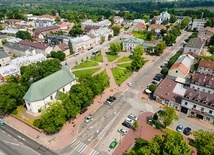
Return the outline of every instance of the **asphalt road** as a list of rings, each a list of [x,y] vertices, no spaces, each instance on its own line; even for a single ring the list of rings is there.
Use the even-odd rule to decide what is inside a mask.
[[[49,149],[45,147],[31,139],[16,130],[5,124],[4,126],[0,126],[0,136],[1,138],[0,145],[1,143],[0,148],[5,154],[12,155],[51,155],[57,155]]]

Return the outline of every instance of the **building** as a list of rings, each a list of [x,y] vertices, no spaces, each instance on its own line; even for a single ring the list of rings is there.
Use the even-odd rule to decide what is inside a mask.
[[[134,19],[133,22],[133,26],[136,26],[138,24],[145,24],[145,21],[142,19]]]
[[[10,65],[14,65],[19,67],[28,65],[33,63],[42,62],[40,61],[45,61],[46,59],[45,55],[44,55],[40,53],[41,54],[37,54],[32,56],[24,56],[16,58],[11,60]]]
[[[5,52],[3,48],[0,48],[0,67],[8,65],[10,61],[10,56]]]
[[[214,28],[208,27],[204,27],[206,28],[202,28],[198,30],[198,38],[199,38],[204,41],[205,41],[207,45],[209,44],[210,40],[210,39],[214,34]]]
[[[51,50],[56,52],[59,51],[63,51],[61,52],[65,53],[66,56],[69,56],[70,54],[70,50],[67,44],[65,43],[61,43],[57,45],[55,45],[53,46],[53,50]]]
[[[133,30],[136,31],[142,31],[147,29],[147,26],[143,23],[139,23],[135,25]]]
[[[55,22],[53,20],[49,20],[45,19],[47,20],[43,19],[38,19],[34,21],[34,24],[35,28],[39,28],[44,27],[54,26]]]
[[[192,40],[191,38],[187,44],[186,44],[184,48],[183,53],[187,54],[187,53],[191,52],[199,56],[201,54],[204,44],[204,42],[199,38],[192,38]]]
[[[64,68],[60,70],[36,82],[32,84],[26,93],[24,97],[25,103],[26,106],[28,111],[35,115],[39,115],[41,111],[46,109],[48,107],[48,103],[55,101],[56,101],[60,92],[68,92],[72,86],[76,84],[75,74],[74,76],[67,68]]]
[[[199,63],[199,65],[197,71],[201,73],[210,75],[214,76],[214,62],[213,61],[201,60]]]
[[[87,20],[83,22],[82,21],[81,28],[84,30],[86,26],[96,26],[100,28],[101,27],[109,27],[111,24],[111,22],[107,19],[96,23],[94,22],[90,19],[91,20]]]
[[[33,54],[36,52],[31,50],[30,49],[28,46],[17,44],[19,43],[7,43],[3,45],[3,47],[6,53],[7,52],[10,56],[15,57],[26,56],[30,54],[34,55]]]
[[[156,102],[173,107],[177,110],[180,110],[181,106],[180,105],[182,98],[184,95],[186,91],[186,89],[183,84],[177,83],[173,80],[170,79],[166,77],[159,85],[157,89],[155,90],[154,95]]]
[[[206,19],[194,19],[192,23],[191,31],[192,30],[195,28],[198,30],[199,30],[204,27],[204,26],[207,21]]]
[[[20,75],[20,71],[19,67],[18,67],[14,65],[6,65],[8,66],[0,67],[0,84],[1,84],[7,81],[7,78],[13,75],[13,76]]]
[[[59,28],[63,33],[64,34],[69,34],[69,31],[73,28],[74,24],[75,23],[65,22],[58,22],[60,23],[56,23],[56,27],[57,26],[61,27]]]
[[[214,76],[210,75],[203,74],[198,72],[197,72],[192,76],[191,81],[190,88],[194,89],[198,91],[205,92],[211,94],[213,94],[214,96]]]
[[[168,72],[168,73],[167,77],[174,80],[175,79],[178,77],[183,78],[187,77],[188,74],[194,61],[194,57],[190,56],[192,55],[186,54],[188,55],[181,55],[177,60],[171,67]]]
[[[140,39],[132,36],[130,37],[129,37],[125,39],[122,41],[123,45],[123,50],[129,51],[133,51],[136,46],[139,45],[143,45],[144,40],[142,39]]]
[[[148,27],[148,31],[154,30],[156,34],[157,33],[161,33],[159,32],[163,29],[164,30],[167,28],[163,25],[156,24],[152,24]]]
[[[132,26],[133,24],[133,20],[123,20],[122,24],[126,27]]]
[[[161,13],[160,14],[156,19],[156,24],[160,24],[159,25],[163,23],[163,21],[169,21],[170,19],[170,14],[166,11],[165,11]]]
[[[0,34],[4,34],[13,35],[13,36],[20,30],[16,29],[8,28],[10,29],[5,29],[0,31]]]
[[[115,16],[114,19],[114,23],[117,24],[122,24],[122,23],[124,19],[125,18],[123,18],[119,16]]]
[[[104,37],[106,42],[108,39],[109,34],[110,35],[113,36],[113,30],[112,29],[108,29],[107,27],[103,28],[100,28],[96,30],[92,30],[87,34],[92,38],[99,38]]]
[[[202,91],[198,91],[197,89],[188,88],[186,91],[184,96],[181,102],[181,112],[185,113],[186,114],[197,118],[208,122],[212,124],[214,124],[214,95]]]
[[[40,39],[45,39],[45,36],[48,34],[50,34],[50,32],[56,32],[60,31],[60,27],[58,26],[48,26],[46,27],[38,28],[34,30],[32,36],[35,37],[39,38]]]

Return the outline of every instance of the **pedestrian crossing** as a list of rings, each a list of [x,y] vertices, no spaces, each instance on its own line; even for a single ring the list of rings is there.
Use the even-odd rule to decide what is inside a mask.
[[[70,148],[71,147],[73,151],[68,155],[74,155],[71,153],[75,153],[73,152],[74,150],[80,153],[81,154],[83,154],[89,146],[86,144],[78,140],[74,139],[70,144]],[[89,155],[99,155],[100,153],[94,149],[92,149]]]
[[[145,102],[146,110],[153,113],[154,113],[153,107],[150,105],[146,103]]]
[[[137,95],[139,92],[140,91],[130,88],[129,87],[128,91],[133,93]]]

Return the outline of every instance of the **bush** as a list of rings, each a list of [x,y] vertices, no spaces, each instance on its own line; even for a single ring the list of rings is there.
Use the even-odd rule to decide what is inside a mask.
[[[13,116],[14,115],[17,115],[18,114],[18,110],[16,109],[12,111]]]
[[[157,85],[153,84],[152,83],[149,87],[149,90],[153,92],[157,89]]]
[[[168,70],[170,70],[166,67],[164,67],[161,71],[161,72],[163,75],[167,75],[168,74]]]
[[[34,126],[40,129],[42,129],[41,119],[40,121],[40,119],[36,119],[35,121],[34,119],[33,126]]]

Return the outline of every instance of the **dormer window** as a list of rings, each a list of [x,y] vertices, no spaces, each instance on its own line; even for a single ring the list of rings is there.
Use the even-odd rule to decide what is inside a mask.
[[[202,101],[203,104],[207,104],[207,101]]]
[[[196,85],[200,85],[200,83],[199,82],[195,82]]]
[[[195,98],[195,101],[198,102],[200,101],[199,98]]]
[[[206,85],[204,86],[210,88],[212,86],[208,85]]]

